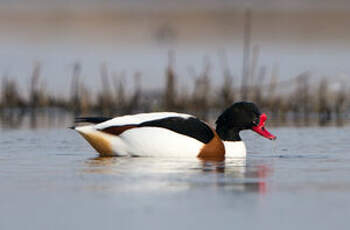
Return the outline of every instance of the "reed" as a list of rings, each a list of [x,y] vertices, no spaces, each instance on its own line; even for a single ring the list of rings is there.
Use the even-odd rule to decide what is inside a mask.
[[[88,88],[81,79],[81,71],[82,67],[80,63],[73,63],[72,80],[70,84],[71,92],[69,97],[58,97],[50,94],[46,89],[46,85],[41,76],[41,63],[35,64],[29,80],[28,94],[20,90],[16,81],[8,76],[3,76],[1,83],[0,106],[0,116],[4,124],[13,127],[19,126],[25,116],[29,116],[32,128],[38,126],[38,119],[46,116],[49,123],[57,123],[61,113],[68,114],[72,117],[93,115],[112,116],[141,112],[164,111],[174,111],[192,113],[206,120],[213,121],[221,110],[242,97],[242,87],[233,84],[234,78],[224,58],[222,60],[222,64],[223,83],[217,89],[212,86],[209,59],[205,59],[201,73],[197,73],[192,70],[190,78],[193,82],[193,89],[188,85],[178,85],[178,75],[174,66],[174,58],[169,54],[169,63],[165,71],[165,87],[157,92],[148,92],[142,89],[141,73],[137,72],[132,76],[134,88],[131,92],[126,90],[128,86],[126,81],[128,76],[123,72],[119,73],[110,73],[106,65],[102,63],[99,76],[101,88],[97,93]],[[247,100],[253,101],[266,112],[270,115],[272,123],[276,125],[313,125],[317,124],[322,126],[332,124],[339,126],[345,125],[349,112],[350,99],[347,82],[340,82],[338,88],[329,87],[331,81],[327,77],[319,81],[312,79],[311,73],[305,72],[297,76],[291,81],[284,82],[279,80],[278,66],[274,67],[269,76],[267,67],[253,64],[250,73],[254,73],[246,87],[247,92],[245,96]],[[257,57],[252,63],[258,63]]]
[[[175,60],[174,54],[171,52],[169,52],[168,61],[168,66],[166,70],[166,84],[164,88],[164,109],[168,110],[173,109],[177,107],[176,100],[177,95],[176,88],[176,77],[174,68]]]

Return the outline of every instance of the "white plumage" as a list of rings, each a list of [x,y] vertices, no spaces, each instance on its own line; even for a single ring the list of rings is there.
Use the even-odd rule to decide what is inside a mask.
[[[225,157],[233,158],[237,158],[246,157],[246,146],[244,142],[242,141],[224,141],[225,151]]]
[[[204,145],[205,144],[193,138],[174,132],[168,130],[164,128],[150,127],[141,127],[143,128],[131,129],[126,131],[121,134],[120,138],[124,143],[127,147],[127,151],[129,155],[136,156],[155,156],[190,157],[196,157]]]

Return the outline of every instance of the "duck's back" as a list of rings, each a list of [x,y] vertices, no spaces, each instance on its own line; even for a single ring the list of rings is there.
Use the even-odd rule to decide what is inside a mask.
[[[151,113],[141,113],[132,115],[128,115],[116,117],[100,123],[96,125],[96,128],[101,129],[113,126],[117,126],[128,125],[132,124],[137,125],[146,122],[162,119],[172,117],[177,117],[186,119],[187,118],[194,117],[194,116],[187,114],[171,112],[155,112]]]

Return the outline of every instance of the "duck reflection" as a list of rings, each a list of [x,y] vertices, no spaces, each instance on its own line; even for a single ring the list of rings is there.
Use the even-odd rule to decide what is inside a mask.
[[[270,174],[272,170],[266,165],[259,164],[255,165],[256,164],[247,165],[247,160],[243,158],[232,158],[230,159],[226,159],[222,161],[205,160],[201,159],[202,173],[216,174],[215,181],[215,186],[224,189],[225,191],[246,192],[257,192],[264,195],[267,191],[267,184],[266,179]]]
[[[257,164],[253,162],[247,164],[247,160],[243,158],[219,160],[189,159],[148,158],[116,157],[96,157],[85,161],[84,173],[93,174],[102,174],[115,175],[115,184],[120,183],[121,177],[123,182],[130,182],[130,186],[123,184],[127,191],[127,187],[134,187],[143,188],[143,184],[150,188],[156,190],[160,189],[183,190],[203,188],[204,187],[221,191],[244,192],[256,192],[262,194],[267,192],[267,184],[266,179],[272,171],[267,165]],[[161,184],[161,188],[157,187]]]
[[[115,157],[96,157],[94,158],[89,159],[84,163],[86,163],[87,167],[83,169],[84,172],[89,173],[107,174],[111,174],[115,173],[115,169],[116,167],[119,162],[118,161],[119,159]]]

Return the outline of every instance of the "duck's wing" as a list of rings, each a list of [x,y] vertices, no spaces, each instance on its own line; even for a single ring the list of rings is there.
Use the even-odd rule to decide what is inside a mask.
[[[103,122],[96,125],[95,128],[101,130],[111,127],[116,126],[121,126],[132,125],[136,126],[142,124],[140,123],[149,122],[156,120],[172,117],[188,118],[193,117],[192,115],[179,113],[171,112],[156,112],[154,113],[143,113],[132,115],[127,115],[114,118]]]
[[[164,129],[196,139],[203,143],[208,143],[214,136],[213,130],[205,123],[192,115],[176,113],[146,113],[148,114],[127,115],[129,116],[118,117],[108,121],[102,123],[95,126],[96,129],[113,135],[119,135],[127,130],[137,128],[151,127]]]
[[[208,125],[197,118],[193,117],[186,118],[180,117],[167,117],[169,118],[164,118],[156,120],[144,122],[138,125],[138,127],[152,127],[163,128],[174,132],[180,134],[196,139],[201,142],[206,143],[210,142],[210,141],[214,136],[212,129]]]

